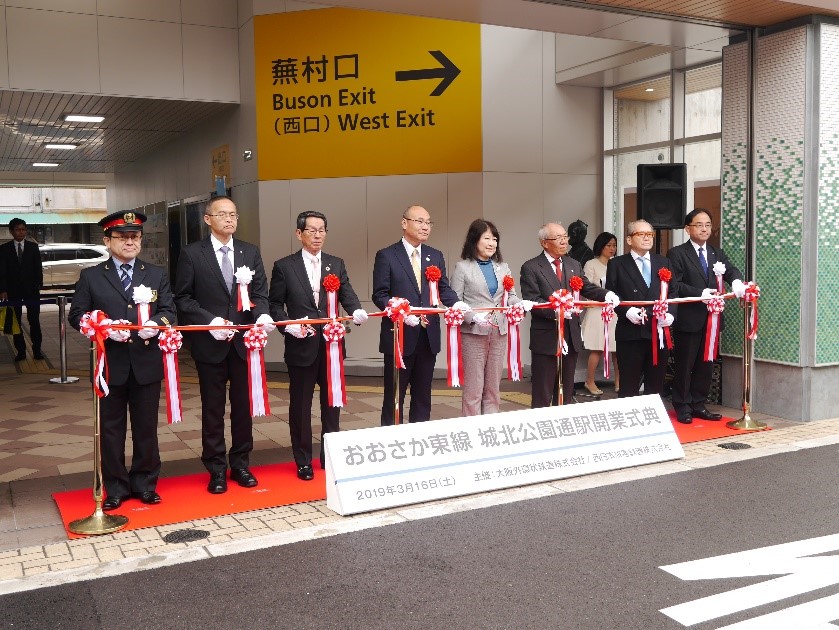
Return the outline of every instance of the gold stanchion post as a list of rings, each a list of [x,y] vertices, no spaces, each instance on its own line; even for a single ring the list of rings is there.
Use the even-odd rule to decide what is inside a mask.
[[[393,377],[394,389],[393,412],[394,424],[401,424],[400,391],[399,368],[397,362],[398,351],[400,350],[398,341],[399,325],[399,321],[393,321]]]
[[[749,414],[751,406],[751,383],[752,369],[754,345],[753,340],[749,338],[749,329],[753,310],[755,306],[753,301],[747,300],[745,304],[744,315],[744,334],[743,357],[743,400],[742,404],[743,412],[743,416],[738,420],[726,423],[728,427],[748,431],[755,431],[767,429],[767,425],[751,418]]]
[[[68,528],[72,533],[84,535],[100,535],[116,532],[127,524],[129,519],[125,516],[113,514],[107,514],[102,510],[103,494],[100,435],[100,408],[99,399],[95,391],[92,391],[94,407],[94,467],[93,496],[95,503],[95,508],[93,514],[87,517],[73,521],[69,524]],[[91,343],[91,377],[95,379],[95,371],[98,360],[96,344]]]
[[[562,378],[563,360],[563,356],[562,349],[564,341],[564,338],[560,336],[561,330],[559,317],[563,317],[562,312],[558,312],[557,325],[558,346],[557,365],[558,402],[558,406],[564,406],[563,376]]]

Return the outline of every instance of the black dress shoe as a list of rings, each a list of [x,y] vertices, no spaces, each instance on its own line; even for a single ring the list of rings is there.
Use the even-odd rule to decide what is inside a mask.
[[[712,412],[705,407],[693,411],[692,414],[693,417],[711,421],[718,421],[722,419],[722,414]]]
[[[157,492],[153,491],[147,491],[140,493],[132,493],[132,498],[139,499],[142,503],[151,505],[155,504],[159,504],[161,502],[161,498]]]
[[[17,353],[14,359],[15,362],[23,361],[27,358],[26,357],[25,353]]]
[[[230,477],[232,481],[236,481],[240,486],[248,488],[254,487],[258,485],[258,481],[248,468],[240,468],[238,469],[231,469]]]
[[[209,483],[207,488],[209,493],[214,494],[221,494],[226,492],[227,490],[226,471],[217,472],[211,473]]]
[[[677,413],[677,419],[676,417],[677,422],[684,424],[691,424],[692,420],[691,411],[681,411]]]
[[[306,465],[302,466],[298,466],[297,473],[298,478],[305,481],[313,480],[314,476],[313,470],[311,465]]]
[[[103,503],[102,508],[105,511],[111,511],[119,508],[127,497],[108,496]]]
[[[44,356],[39,350],[38,352],[34,352],[33,355],[34,360],[44,360],[45,357]]]

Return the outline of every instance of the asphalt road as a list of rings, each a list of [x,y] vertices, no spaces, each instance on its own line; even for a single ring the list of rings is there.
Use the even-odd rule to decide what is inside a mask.
[[[839,541],[816,558],[779,569],[742,558],[722,562],[713,575],[734,572],[735,576],[686,581],[659,567],[839,533],[839,447],[828,446],[406,523],[258,551],[0,597],[0,626],[8,628],[455,628],[650,629],[740,627],[749,629],[831,627],[827,621],[839,621],[839,557]],[[762,586],[687,607],[689,622],[681,623],[659,611],[754,584]],[[774,549],[763,556],[770,563],[782,563],[787,554]],[[760,616],[772,613],[793,615],[784,621]],[[726,615],[724,605],[747,609]],[[817,586],[799,587],[815,575]],[[818,606],[832,612],[813,615]]]

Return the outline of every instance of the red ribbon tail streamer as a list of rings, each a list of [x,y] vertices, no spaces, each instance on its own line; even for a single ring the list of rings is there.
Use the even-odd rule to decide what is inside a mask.
[[[93,389],[98,398],[103,398],[109,394],[108,382],[109,378],[109,371],[103,336],[97,331],[93,341],[96,345],[99,356],[95,371],[93,382]]]
[[[181,398],[179,388],[180,377],[179,372],[179,366],[176,352],[165,352],[163,357],[164,365],[164,373],[166,389],[167,409],[167,423],[171,424],[182,422],[182,411]]]
[[[262,349],[252,349],[248,351],[248,375],[249,387],[250,409],[252,416],[266,416],[271,414],[268,395],[267,382],[263,354]]]
[[[758,304],[757,300],[753,300],[753,306],[751,315],[750,320],[750,326],[748,336],[748,338],[752,340],[756,339],[758,331]]]
[[[394,322],[394,326],[397,326],[397,333],[394,337],[394,360],[395,366],[399,369],[405,369],[405,365],[402,350],[404,346],[404,325],[403,318],[399,316],[398,320]]]
[[[461,387],[464,376],[460,346],[460,325],[447,325],[447,334],[448,374],[448,387]]]
[[[706,361],[713,361],[717,356],[717,349],[719,334],[719,314],[715,313],[711,313],[707,320],[705,340],[704,357]]]
[[[346,404],[346,394],[343,355],[340,341],[330,341],[326,343],[327,365],[328,404],[332,407],[344,407]]]
[[[560,307],[557,311],[558,325],[558,332],[557,349],[556,356],[560,356],[563,354],[564,334],[564,308]]]
[[[652,351],[653,365],[656,366],[658,365],[658,321],[656,317],[652,317],[652,336],[651,334],[652,342]]]
[[[520,381],[522,369],[520,354],[520,332],[518,323],[512,324],[511,322],[508,326],[507,354],[508,356],[508,379],[512,381]]]
[[[604,379],[610,379],[610,365],[609,356],[610,352],[609,333],[609,322],[604,319],[604,339],[603,362]]]

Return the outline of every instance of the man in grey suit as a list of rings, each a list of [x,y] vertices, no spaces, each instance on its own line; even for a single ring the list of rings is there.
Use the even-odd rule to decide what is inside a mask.
[[[238,224],[238,211],[232,200],[226,197],[215,197],[207,205],[203,219],[212,232],[206,239],[189,245],[181,251],[178,262],[174,291],[179,320],[182,324],[211,326],[261,324],[269,331],[275,330],[269,312],[266,275],[259,250],[252,244],[233,238]],[[188,332],[184,336],[188,343],[197,368],[202,405],[202,461],[210,474],[208,493],[219,494],[227,491],[227,469],[229,461],[230,478],[243,487],[254,487],[259,483],[249,468],[249,455],[253,447],[246,351],[241,333],[229,328],[205,332]],[[232,270],[246,267],[253,273],[248,289],[252,310],[238,310],[238,283]],[[224,432],[225,397],[228,383],[230,388],[232,446],[227,454]]]
[[[270,285],[269,300],[272,318],[276,321],[286,320],[321,319],[328,317],[327,293],[322,281],[329,275],[335,275],[341,283],[336,296],[340,305],[353,315],[353,321],[357,326],[366,321],[368,317],[350,283],[343,259],[322,252],[327,233],[327,219],[323,213],[312,211],[299,213],[295,235],[302,244],[302,249],[275,262]],[[339,431],[340,407],[329,405],[327,369],[326,342],[322,334],[323,325],[305,326],[292,324],[284,327],[285,343],[285,360],[289,375],[289,427],[298,478],[307,481],[313,479],[312,460],[312,422],[311,411],[315,384],[320,388],[321,426],[320,467],[325,468],[323,438],[326,433]]]
[[[569,282],[572,277],[579,276],[583,282],[581,297],[597,301],[608,301],[615,305],[619,303],[617,296],[589,282],[583,273],[579,262],[567,255],[569,237],[564,227],[557,223],[546,223],[537,233],[543,252],[534,258],[527,261],[521,267],[521,290],[523,299],[538,303],[547,302],[554,292],[561,289],[570,290]],[[557,330],[556,311],[549,308],[531,310],[530,347],[531,352],[532,408],[549,407],[558,402],[557,347]],[[568,354],[563,357],[561,377],[564,401],[571,401],[574,393],[574,378],[578,354],[582,347],[582,341],[579,315],[566,313],[567,320],[564,326],[565,340],[568,346]]]
[[[159,331],[155,328],[145,328],[138,331],[113,330],[104,345],[109,368],[108,379],[109,394],[100,399],[101,460],[104,486],[107,496],[102,507],[107,511],[116,509],[131,496],[147,504],[156,504],[162,500],[155,490],[161,467],[157,430],[161,382],[164,376],[161,351],[155,338]],[[142,226],[146,215],[130,212],[114,212],[98,222],[104,229],[103,241],[112,257],[97,266],[82,270],[76,286],[69,317],[70,325],[78,330],[84,315],[92,310],[101,310],[112,320],[126,320],[133,324],[145,324],[152,326],[175,324],[175,311],[169,281],[163,269],[137,258],[141,250]],[[134,288],[142,285],[151,289],[153,298],[149,305],[149,319],[139,323],[139,309],[134,300]],[[129,410],[132,435],[133,451],[130,472],[125,465],[125,445]]]

